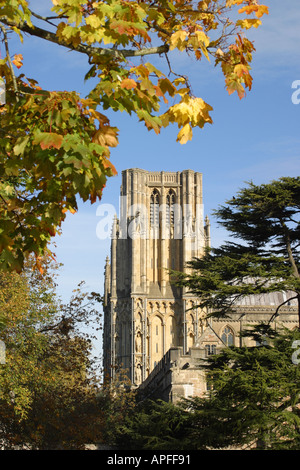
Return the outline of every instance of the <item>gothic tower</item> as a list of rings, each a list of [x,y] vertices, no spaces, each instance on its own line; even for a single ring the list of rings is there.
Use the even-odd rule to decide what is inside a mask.
[[[209,221],[203,217],[202,185],[202,174],[189,170],[178,172],[150,172],[139,169],[129,169],[122,172],[119,218],[115,217],[112,229],[110,258],[106,259],[104,295],[105,299],[103,344],[104,356],[104,368],[109,377],[113,378],[118,368],[126,369],[132,384],[139,385],[143,382],[170,347],[182,346],[184,351],[195,345],[204,330],[203,312],[194,307],[196,300],[183,289],[178,288],[172,284],[169,270],[186,271],[186,262],[195,257],[201,257],[206,246],[210,245]]]

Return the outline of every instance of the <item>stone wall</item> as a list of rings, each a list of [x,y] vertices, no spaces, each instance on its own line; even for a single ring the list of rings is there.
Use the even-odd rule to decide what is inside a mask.
[[[195,396],[204,396],[206,392],[206,384],[204,372],[201,368],[201,364],[205,361],[205,352],[204,348],[197,347],[193,347],[189,349],[188,353],[184,354],[182,346],[177,348],[170,348],[146,380],[142,383],[138,389],[138,395],[140,400],[147,399],[161,399],[165,401],[170,401],[174,403],[180,399]]]

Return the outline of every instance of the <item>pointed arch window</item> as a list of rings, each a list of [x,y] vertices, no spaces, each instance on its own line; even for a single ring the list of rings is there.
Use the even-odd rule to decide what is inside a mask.
[[[168,194],[167,192],[166,201],[167,211],[166,215],[167,219],[167,224],[171,227],[175,226],[174,225],[174,212],[175,198],[175,194],[173,190],[169,190]]]
[[[151,227],[158,227],[159,225],[159,208],[160,198],[159,193],[157,189],[153,189],[150,199],[150,223]]]
[[[231,328],[227,326],[224,329],[222,334],[221,337],[222,340],[226,346],[233,346],[234,344],[234,334]]]

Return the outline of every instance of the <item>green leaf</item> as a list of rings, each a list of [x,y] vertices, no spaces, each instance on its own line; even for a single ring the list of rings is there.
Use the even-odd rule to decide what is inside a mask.
[[[16,156],[21,155],[23,155],[26,147],[29,141],[30,137],[31,136],[27,136],[24,138],[20,138],[18,139],[16,144],[13,149]]]

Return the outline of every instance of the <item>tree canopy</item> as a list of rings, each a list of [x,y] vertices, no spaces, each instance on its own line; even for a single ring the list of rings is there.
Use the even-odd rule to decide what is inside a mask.
[[[188,274],[176,273],[177,281],[199,297],[199,303],[204,307],[208,308],[210,313],[215,316],[223,316],[235,309],[236,301],[244,296],[273,292],[284,291],[289,294],[285,304],[293,298],[300,304],[299,244],[300,234],[300,177],[283,177],[268,184],[256,185],[251,182],[215,212],[218,222],[227,229],[233,240],[226,242],[218,248],[210,248],[202,259],[191,260],[188,264],[190,270]],[[274,316],[280,313],[281,303],[274,312]],[[299,328],[300,326],[300,307],[299,309]]]
[[[7,450],[19,446],[33,449],[70,448],[79,449],[92,442],[101,441],[103,436],[104,416],[98,396],[101,372],[99,361],[95,362],[92,353],[92,330],[89,323],[99,326],[98,300],[99,296],[83,292],[82,287],[78,288],[70,302],[66,305],[60,303],[55,290],[55,273],[48,263],[43,276],[27,262],[23,273],[0,272],[0,306],[2,321],[0,329],[0,339],[5,348],[5,355],[0,364],[0,434],[1,446]]]
[[[0,234],[1,268],[20,271],[27,255],[34,252],[40,269],[40,257],[47,249],[50,239],[59,229],[68,211],[77,211],[77,198],[93,202],[100,199],[108,177],[117,173],[110,159],[110,149],[118,145],[118,129],[111,124],[105,113],[107,109],[135,114],[148,129],[158,133],[171,123],[177,124],[179,129],[177,139],[182,145],[192,138],[193,129],[212,122],[211,113],[212,107],[201,98],[194,96],[189,78],[180,70],[174,69],[172,59],[173,52],[190,54],[199,62],[204,59],[221,68],[229,95],[236,92],[241,99],[252,86],[251,65],[254,43],[246,37],[248,30],[259,27],[263,15],[268,13],[268,8],[255,0],[207,0],[196,2],[189,0],[130,1],[52,0],[52,7],[47,17],[31,10],[30,2],[23,0],[0,0],[0,31],[6,55],[0,61],[1,113],[0,146],[0,207],[1,219]],[[86,97],[82,97],[75,91],[47,90],[33,78],[16,73],[22,66],[22,53],[17,53],[11,58],[9,43],[12,34],[27,38],[33,36],[85,55],[87,59],[86,80],[93,78],[96,82]],[[161,71],[145,58],[154,54],[167,63],[167,73]]]

